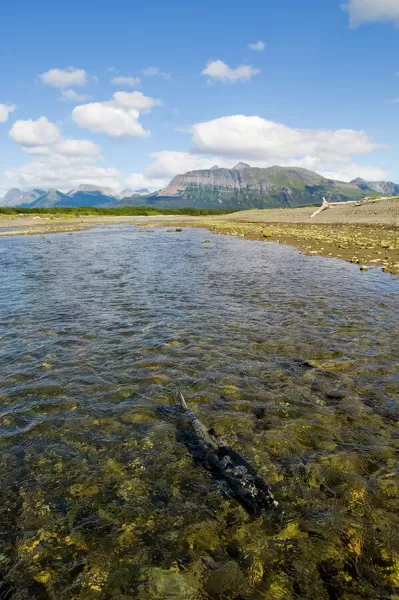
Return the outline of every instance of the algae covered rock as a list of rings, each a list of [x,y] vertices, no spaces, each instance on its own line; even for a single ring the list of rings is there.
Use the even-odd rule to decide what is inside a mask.
[[[139,600],[160,600],[166,598],[173,600],[196,600],[200,598],[194,585],[192,580],[174,569],[168,570],[155,567],[147,570],[140,578],[139,591],[135,597]]]
[[[230,561],[211,572],[206,582],[206,588],[209,593],[217,598],[223,598],[250,597],[250,587],[248,582],[237,563],[233,561]]]

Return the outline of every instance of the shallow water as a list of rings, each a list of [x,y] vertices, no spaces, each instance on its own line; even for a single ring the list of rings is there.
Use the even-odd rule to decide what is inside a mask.
[[[370,599],[399,597],[399,387],[398,364],[399,349],[398,280],[378,271],[360,272],[357,266],[333,259],[308,257],[287,246],[244,240],[193,229],[179,233],[126,227],[54,235],[2,238],[0,251],[0,598],[25,599],[148,598],[201,599]],[[177,440],[173,414],[158,409],[171,404],[178,388],[184,393],[192,410],[258,469],[284,507],[287,521],[276,532],[265,514],[260,520],[251,518],[202,467],[194,465],[186,447]]]

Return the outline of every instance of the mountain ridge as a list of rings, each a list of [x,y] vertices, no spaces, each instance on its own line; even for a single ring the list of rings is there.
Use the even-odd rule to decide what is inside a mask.
[[[0,206],[12,207],[37,208],[46,208],[60,206],[68,207],[85,206],[105,206],[116,205],[126,197],[144,197],[150,193],[147,189],[134,190],[126,189],[119,193],[112,188],[97,186],[89,184],[82,184],[76,188],[72,189],[66,193],[51,187],[47,190],[36,188],[26,192],[16,188],[12,188],[5,194],[4,198],[0,198]]]
[[[190,171],[182,175],[178,175],[164,188],[150,198],[149,203],[166,205],[193,206],[211,208],[271,208],[303,206],[322,202],[323,196],[332,201],[358,200],[366,196],[366,192],[355,185],[326,178],[316,173],[303,168],[274,166],[265,168],[252,167],[246,163],[240,162],[231,169],[217,168]]]
[[[356,186],[365,191],[370,191],[374,192],[381,193],[388,196],[394,196],[399,195],[399,184],[389,181],[368,181],[359,177],[349,182]]]
[[[361,199],[370,194],[399,195],[399,185],[391,182],[370,182],[358,177],[348,183],[327,178],[317,173],[303,168],[274,166],[265,168],[253,167],[246,163],[240,162],[230,169],[214,166],[209,169],[195,170],[177,175],[163,189],[151,194],[147,189],[132,190],[127,188],[118,193],[113,188],[82,184],[66,193],[53,189],[46,190],[36,189],[25,192],[17,188],[12,188],[5,196],[6,206],[42,207],[65,206],[75,207],[82,206],[114,207],[123,206],[157,206],[161,208],[181,208],[185,207],[238,209],[259,208],[287,208],[321,203],[324,196],[328,200],[338,202]]]

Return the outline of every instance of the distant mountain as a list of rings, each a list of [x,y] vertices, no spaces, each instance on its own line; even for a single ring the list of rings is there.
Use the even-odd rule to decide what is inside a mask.
[[[102,207],[115,205],[117,199],[113,196],[106,195],[100,192],[99,189],[111,189],[109,188],[94,188],[94,186],[81,186],[75,190],[73,190],[73,194],[70,192],[67,194],[55,189],[50,189],[28,206],[32,208],[67,207],[95,206]],[[91,188],[93,191],[85,191],[85,188]]]
[[[83,184],[66,194],[58,190],[54,189],[45,190],[37,188],[26,192],[16,188],[9,190],[3,199],[0,199],[0,205],[5,206],[16,206],[38,208],[51,207],[58,206],[62,207],[95,206],[104,207],[118,204],[119,195],[116,191],[109,187],[103,187],[86,184]],[[127,189],[129,195],[137,193]]]
[[[150,195],[150,191],[146,188],[136,189],[138,190],[132,190],[128,188],[126,188],[120,192],[119,197],[121,199],[128,198],[132,196],[138,196]]]
[[[45,190],[38,188],[34,188],[26,193],[23,198],[23,206],[27,206],[31,204],[34,201],[41,196],[46,193],[47,190]]]
[[[68,192],[67,196],[73,196],[77,194],[85,193],[96,194],[100,194],[107,197],[111,197],[118,198],[118,193],[110,187],[103,187],[87,184],[83,184],[78,187]]]
[[[117,202],[117,197],[103,194],[99,191],[91,191],[93,192],[85,191],[76,191],[73,195],[67,194],[61,201],[57,203],[57,206],[70,207],[80,207],[84,206],[93,207],[107,207],[115,205]]]
[[[127,198],[135,194],[136,193],[132,190],[128,188],[126,188],[119,193],[119,197],[120,199]]]
[[[347,183],[328,179],[316,173],[301,168],[285,167],[253,168],[246,163],[240,162],[231,169],[219,168],[215,166],[210,169],[191,171],[183,175],[178,175],[162,190],[147,199],[147,203],[160,206],[180,207],[187,206],[215,208],[262,208],[302,206],[321,203],[323,196],[332,201],[359,200],[367,194],[357,186]]]
[[[21,206],[21,207],[30,205],[31,202],[41,195],[45,193],[45,190],[35,189],[31,190],[28,192],[23,191],[17,188],[12,188],[7,192],[3,198],[0,198],[0,206],[15,207]]]
[[[23,200],[23,198],[25,194],[26,193],[17,188],[11,188],[5,195],[2,200],[1,205],[3,206],[7,206],[11,207],[20,205]]]
[[[69,196],[55,189],[49,189],[48,192],[40,196],[33,202],[29,206],[29,208],[46,208],[58,206],[62,205],[60,203],[70,200]]]
[[[399,185],[389,181],[367,181],[359,177],[351,181],[351,184],[356,186],[364,191],[368,191],[380,193],[386,196],[399,196]]]
[[[37,189],[30,190],[29,192],[25,192],[17,188],[11,188],[5,195],[0,204],[2,206],[14,207],[19,206],[28,205],[38,197],[46,192],[45,190]]]

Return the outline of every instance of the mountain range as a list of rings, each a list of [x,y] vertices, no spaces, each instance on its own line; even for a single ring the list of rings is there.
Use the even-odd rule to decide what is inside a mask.
[[[392,182],[378,181],[367,181],[361,178],[356,178],[349,183],[355,185],[361,189],[366,191],[370,191],[382,194],[386,196],[399,196],[399,185]]]
[[[125,189],[119,193],[108,187],[101,187],[87,184],[83,184],[65,193],[55,189],[35,189],[25,192],[17,188],[10,189],[0,201],[0,206],[17,207],[16,206],[37,208],[63,206],[63,207],[90,206],[105,206],[114,205],[120,202],[125,198],[135,197],[139,198],[150,194],[149,190],[145,188],[137,190]]]
[[[175,176],[165,188],[152,194],[146,189],[131,190],[125,188],[120,194],[111,188],[84,184],[66,193],[53,189],[48,190],[36,189],[24,192],[16,188],[11,189],[0,201],[0,205],[38,208],[43,207],[114,206],[157,206],[161,208],[178,208],[185,207],[238,209],[295,207],[321,203],[324,197],[331,201],[342,202],[361,199],[370,195],[379,195],[392,196],[399,195],[399,184],[381,181],[373,182],[358,178],[348,183],[326,178],[314,172],[301,168],[276,166],[265,168],[252,167],[246,163],[240,162],[231,169],[221,168],[217,166],[204,170],[196,170]]]

